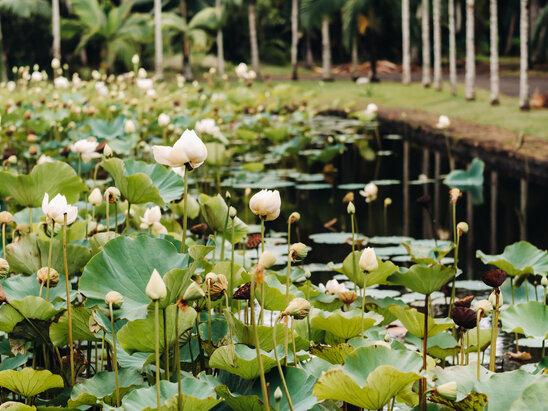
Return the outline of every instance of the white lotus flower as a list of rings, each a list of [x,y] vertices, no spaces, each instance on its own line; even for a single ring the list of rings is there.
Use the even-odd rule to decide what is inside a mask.
[[[220,130],[216,123],[214,119],[208,118],[209,119],[204,119],[197,122],[195,126],[196,131],[201,134],[209,134],[214,136],[220,133]]]
[[[69,147],[71,151],[81,156],[82,160],[86,163],[90,162],[94,158],[98,158],[102,156],[95,151],[99,143],[95,141],[87,139],[83,139],[74,143]]]
[[[152,89],[154,85],[153,82],[153,80],[148,78],[139,78],[136,80],[136,84],[138,88],[142,90],[147,91]]]
[[[42,154],[38,160],[37,163],[38,165],[41,164],[55,161],[50,157],[46,155]]]
[[[77,207],[69,205],[67,202],[66,197],[58,193],[50,202],[48,193],[45,193],[42,204],[42,211],[46,217],[48,224],[54,221],[60,224],[64,224],[64,215],[67,214],[67,225],[72,224],[76,220],[78,213]]]
[[[178,140],[173,147],[165,146],[154,146],[152,147],[154,158],[158,163],[172,167],[178,167],[189,166],[193,169],[198,167],[204,162],[207,157],[207,149],[202,141],[193,130],[189,130],[187,129]]]
[[[140,217],[141,223],[140,227],[143,229],[147,229],[151,227],[154,223],[159,223],[161,219],[161,211],[159,206],[153,206],[153,207],[146,210],[143,217]]]
[[[57,58],[53,58],[51,61],[51,67],[55,70],[59,69],[61,65],[60,62],[61,61]]]
[[[374,248],[368,247],[363,251],[359,261],[359,265],[361,270],[366,272],[370,272],[376,270],[379,266]]]
[[[99,206],[102,202],[103,197],[99,189],[100,188],[94,188],[88,197],[88,200],[93,207]]]
[[[155,99],[157,98],[157,93],[155,89],[148,89],[146,92],[146,96],[150,98]]]
[[[242,62],[236,67],[235,71],[238,78],[243,79],[248,70],[248,68],[246,64]]]
[[[248,81],[252,81],[256,79],[257,77],[256,71],[250,70],[244,74],[244,79]]]
[[[133,65],[138,65],[140,61],[140,58],[138,54],[134,54],[132,57],[132,61],[131,59]]]
[[[14,91],[16,87],[16,83],[13,81],[9,81],[6,83],[6,87],[8,91]]]
[[[369,115],[376,115],[378,112],[378,107],[376,104],[372,103],[369,103],[366,108],[365,113]]]
[[[61,76],[54,79],[54,84],[55,88],[69,88],[70,84],[68,79],[65,77]]]
[[[252,196],[249,202],[249,206],[251,210],[254,214],[259,216],[265,219],[265,221],[271,221],[275,219],[279,216],[280,212],[281,204],[281,200],[280,195],[278,190],[261,190],[261,191]]]
[[[167,126],[170,122],[170,116],[164,113],[161,113],[158,118],[158,125],[162,127],[163,127]]]
[[[124,122],[124,132],[127,134],[131,134],[136,132],[136,127],[134,122],[130,119],[126,119]]]
[[[154,269],[149,281],[146,287],[145,291],[147,296],[153,301],[162,299],[166,297],[167,293],[166,285],[156,269]]]
[[[336,295],[340,292],[343,292],[348,291],[344,285],[343,283],[339,283],[336,279],[328,280],[325,286],[321,283],[319,284],[319,288],[321,292],[332,295]]]
[[[39,82],[43,80],[43,76],[41,72],[38,71],[34,71],[31,75],[31,81],[38,82]]]
[[[375,184],[371,182],[366,185],[364,189],[359,191],[359,194],[364,197],[366,202],[369,203],[376,200],[377,198],[378,192],[378,188]]]
[[[436,128],[441,129],[446,129],[450,127],[451,123],[449,117],[445,115],[440,115],[438,119],[438,121],[436,125]]]

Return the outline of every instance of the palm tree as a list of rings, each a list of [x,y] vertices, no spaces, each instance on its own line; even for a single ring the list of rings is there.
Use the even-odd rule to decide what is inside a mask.
[[[132,56],[138,52],[139,45],[149,41],[151,37],[151,28],[149,24],[149,14],[131,13],[134,1],[123,1],[119,7],[112,7],[108,11],[99,4],[98,0],[70,0],[77,19],[68,19],[63,21],[63,35],[70,39],[77,35],[81,36],[75,52],[81,51],[92,41],[97,41],[101,48],[101,57],[105,62],[107,70],[111,70],[116,61],[123,62],[127,68],[132,67],[131,60]]]
[[[529,19],[528,0],[520,0],[520,76],[519,99],[519,106],[521,110],[525,110],[529,109],[529,93],[528,70],[528,46],[529,24]]]
[[[409,0],[402,0],[402,82],[405,86],[411,82],[410,53],[410,28],[409,5]]]
[[[155,74],[157,78],[163,78],[163,53],[162,30],[162,5],[161,0],[154,0],[154,15],[155,37]]]
[[[434,89],[437,91],[441,91],[442,87],[442,73],[441,60],[442,56],[441,47],[441,36],[440,13],[440,0],[433,0],[433,29],[434,51]]]
[[[490,0],[490,84],[491,92],[490,101],[491,105],[499,105],[499,73],[498,50],[498,19],[497,0]]]
[[[292,40],[291,47],[291,53],[292,75],[292,80],[297,80],[298,78],[297,72],[298,54],[298,0],[292,0],[291,17]]]
[[[13,15],[19,18],[27,19],[33,15],[38,15],[49,19],[51,16],[51,8],[49,2],[46,0],[0,0],[0,11],[3,11]],[[7,63],[6,54],[3,45],[3,41],[1,19],[0,20],[0,81],[7,81]]]
[[[475,0],[466,0],[466,61],[465,84],[465,98],[468,100],[475,100],[475,56],[474,33],[474,6]]]
[[[183,31],[182,42],[183,49],[182,56],[182,66],[183,74],[187,80],[192,80],[193,76],[192,71],[190,59],[190,42],[187,33]],[[187,0],[181,0],[180,5],[181,15],[182,19],[183,27],[187,26],[188,15]]]
[[[255,12],[256,0],[248,0],[248,10],[249,30],[250,36],[251,56],[251,60],[252,68],[258,78],[260,75],[260,65],[258,45],[256,25],[256,16]]]
[[[222,7],[221,0],[216,0],[215,5],[217,13],[217,17],[219,24],[217,30],[217,41],[218,63],[218,71],[220,76],[224,76],[225,70],[224,57],[223,34],[221,22],[222,18]]]
[[[59,0],[52,0],[52,26],[53,44],[52,49],[53,53],[53,57],[61,61],[61,40],[60,21],[60,17]]]
[[[430,53],[430,34],[429,11],[429,0],[422,0],[422,14],[421,18],[422,30],[422,60],[423,68],[422,83],[425,87],[429,87],[431,82],[431,71],[430,66],[431,62]]]
[[[452,95],[456,95],[457,87],[457,81],[456,58],[456,41],[455,18],[455,9],[454,0],[449,0],[448,4],[449,26],[449,71],[450,83],[451,91]]]

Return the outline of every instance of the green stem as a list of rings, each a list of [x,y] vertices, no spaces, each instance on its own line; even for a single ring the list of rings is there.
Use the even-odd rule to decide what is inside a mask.
[[[292,316],[291,321],[291,328],[292,344],[294,359],[294,363],[297,368],[298,365],[298,361],[296,349],[295,334],[295,320]]]
[[[265,296],[264,279],[261,284],[261,288],[260,317],[260,323],[264,325],[264,304]],[[261,215],[260,219],[261,221],[261,253],[264,253],[264,245],[265,241],[264,236],[265,229],[264,224],[264,219]]]
[[[106,224],[107,234],[110,230],[110,225],[109,214],[110,204],[108,200],[106,203]]]
[[[119,379],[118,371],[117,356],[117,350],[116,333],[114,325],[114,317],[112,301],[109,306],[111,325],[113,340],[113,346],[112,344],[113,352],[113,362],[115,375],[115,379],[116,401],[117,407],[120,407]]]
[[[118,225],[118,211],[117,202],[116,199],[114,203],[115,207],[115,223],[114,232],[117,233]]]
[[[476,320],[476,325],[477,337],[476,341],[477,361],[477,379],[479,382],[480,378],[480,355],[481,351],[480,344],[480,328],[481,310],[478,310]]]
[[[104,360],[103,362],[104,357],[105,339],[105,333],[103,330],[103,333],[101,341],[101,356],[100,371],[102,371],[105,369],[103,368]]]
[[[212,345],[211,334],[212,334],[211,317],[211,285],[210,280],[207,280],[207,295],[208,315],[208,341],[210,346]]]
[[[425,299],[424,308],[425,306],[424,321],[423,349],[423,362],[421,370],[425,370],[426,372],[427,366],[427,347],[428,325],[428,312],[427,308],[429,304],[429,294],[425,294]],[[426,400],[425,396],[426,386],[426,379],[422,378],[419,386],[420,388],[419,397],[421,400],[421,410],[424,411],[426,410]]]
[[[188,188],[188,175],[190,172],[187,167],[184,176],[184,187],[183,210],[183,219],[182,236],[181,253],[184,253],[185,246],[186,242],[187,232],[187,224],[188,202],[188,195],[189,197]]]
[[[76,385],[75,384],[74,359],[73,340],[72,317],[71,307],[70,288],[68,265],[67,256],[67,240],[66,236],[67,228],[67,215],[65,212],[64,216],[63,237],[63,253],[65,276],[67,305],[68,325],[69,348],[70,352],[70,359],[71,381],[72,386]],[[48,281],[49,279],[49,273],[48,275]]]
[[[257,358],[258,366],[259,370],[262,393],[265,410],[270,411],[269,401],[264,371],[261,354],[260,343],[258,335],[257,326],[255,319],[255,311],[254,307],[255,303],[255,276],[253,273],[251,277],[250,292],[250,307],[251,323],[253,331],[255,343]]]
[[[289,291],[290,285],[291,263],[291,255],[290,251],[291,247],[291,217],[288,220],[288,242],[287,240],[288,250],[287,268],[286,279],[286,294],[285,307],[287,307],[289,303]],[[288,327],[285,327],[284,350],[287,359],[288,351],[289,331]]]
[[[175,318],[175,332],[176,338],[175,351],[174,355],[176,363],[177,380],[178,392],[178,400],[177,398],[178,406],[178,410],[182,410],[182,394],[181,371],[180,361],[179,332],[178,324],[179,312],[179,308],[177,307]]]
[[[2,225],[2,244],[3,256],[5,260],[6,258],[6,250],[5,233],[5,229],[6,225],[4,222]]]
[[[232,305],[233,286],[234,266],[235,246],[236,246],[234,242],[234,233],[235,219],[232,219],[231,238],[231,255],[230,278],[229,282],[228,303],[228,307],[226,308],[230,307],[230,311],[232,311]]]
[[[499,294],[500,292],[497,287],[495,290],[496,299],[495,297],[495,305],[493,313],[492,334],[491,344],[490,361],[490,371],[495,372],[496,352],[496,342],[498,330],[498,324],[499,302]]]
[[[264,224],[264,218],[262,217],[260,217],[261,225],[261,253],[264,253],[264,245],[265,241],[264,236],[265,229]]]
[[[52,251],[53,241],[55,222],[56,221],[52,220],[51,231],[49,248],[48,259],[48,267],[46,285],[46,299],[49,303],[50,276],[50,273],[52,261]]]
[[[362,273],[364,274],[364,277],[362,291],[362,296],[361,315],[361,333],[360,335],[364,338],[366,337],[363,335],[364,331],[364,318],[365,306],[366,286],[366,282],[367,278],[366,273]]]
[[[160,344],[159,319],[159,300],[154,300],[155,312],[155,350],[156,372],[156,384],[157,404],[157,408],[160,409],[161,405],[160,380],[160,355],[159,348]]]
[[[273,338],[274,346],[274,352],[278,370],[281,378],[283,388],[286,395],[289,407],[291,411],[294,411],[293,405],[290,396],[288,389],[283,372],[279,358],[278,354],[277,345],[277,338],[276,327],[280,318],[279,315],[274,324]]]
[[[131,234],[130,233],[130,218],[131,204],[128,200],[127,216],[126,217],[126,227],[127,235]]]
[[[170,380],[169,359],[169,350],[168,337],[167,328],[166,313],[165,309],[162,309],[163,323],[164,344],[165,346],[165,376],[166,380]]]
[[[225,245],[225,237],[228,225],[229,218],[230,216],[230,206],[231,208],[230,201],[229,201],[227,205],[227,213],[225,218],[224,229],[222,234],[222,238],[221,251],[220,261],[224,261]]]

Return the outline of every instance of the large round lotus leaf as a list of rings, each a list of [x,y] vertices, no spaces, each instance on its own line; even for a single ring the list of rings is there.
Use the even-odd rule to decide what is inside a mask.
[[[72,333],[73,340],[83,340],[92,341],[100,339],[99,336],[95,335],[91,332],[89,324],[92,311],[84,307],[75,307],[71,309],[72,321]],[[69,343],[68,326],[68,312],[65,312],[58,320],[50,325],[49,334],[53,344],[59,347],[65,346]]]
[[[546,379],[545,375],[533,375],[523,370],[517,370],[501,373],[493,374],[487,379],[483,379],[475,384],[474,391],[480,392],[488,395],[489,401],[487,411],[506,411],[510,409],[514,401],[518,400],[529,386]]]
[[[526,388],[518,399],[511,404],[510,411],[535,410],[542,410],[547,408],[548,379],[545,378],[544,380],[533,384]]]
[[[428,244],[422,240],[413,240],[411,241],[402,243],[402,246],[406,249],[408,254],[411,256],[411,260],[416,263],[431,265],[440,263],[445,256],[454,249],[454,243],[447,241],[438,241],[437,244],[428,242]]]
[[[152,202],[161,206],[181,197],[184,191],[184,183],[181,177],[172,171],[166,169],[158,164],[149,164],[142,161],[131,160],[123,161],[117,158],[105,160],[100,164],[111,176],[124,197],[132,204],[141,204]]]
[[[349,344],[343,343],[335,346],[323,345],[318,344],[310,348],[310,353],[315,356],[327,361],[332,364],[343,364],[345,361],[347,356],[355,350],[355,348]]]
[[[182,411],[190,411],[201,410],[206,411],[212,408],[220,402],[211,386],[205,382],[193,377],[186,377],[181,380],[182,397]],[[122,407],[124,411],[145,410],[155,410],[157,405],[156,402],[156,387],[153,386],[145,388],[140,388],[132,391],[123,398]],[[163,405],[162,410],[169,411],[178,409],[177,400],[178,388],[176,382],[172,383],[162,379],[160,383],[161,401]]]
[[[229,209],[224,199],[221,195],[210,197],[205,194],[201,194],[198,199],[203,216],[210,229],[218,233],[225,232],[225,226],[226,228],[226,232],[225,239],[232,243],[237,243],[246,236],[249,230],[248,226],[241,220],[237,216],[233,221],[229,218],[227,222],[227,217]],[[232,238],[232,230],[234,224],[234,238]]]
[[[31,296],[39,296],[40,284],[38,283],[36,275],[29,276],[21,275],[15,275],[0,281],[0,284],[3,288],[8,300],[21,300],[26,297]],[[59,284],[55,287],[50,287],[50,301],[56,309],[66,308],[66,290],[64,286],[65,282],[65,276],[61,274],[59,276]],[[71,300],[73,301],[76,297],[77,292],[71,289]],[[46,298],[46,287],[44,286],[41,297]]]
[[[242,344],[226,345],[215,350],[211,356],[209,363],[210,367],[225,370],[231,373],[239,376],[245,379],[252,379],[256,378],[260,375],[258,365],[256,349],[248,347]],[[267,372],[276,366],[276,361],[273,353],[261,353],[264,371]]]
[[[422,365],[422,359],[417,353],[403,350],[393,350],[381,346],[360,347],[348,355],[345,364],[328,371],[321,376],[314,388],[313,394],[319,399],[330,399],[344,401],[366,409],[380,409],[409,385],[420,378],[418,373]]]
[[[401,285],[416,292],[426,295],[438,290],[450,280],[455,277],[455,270],[451,267],[446,267],[440,264],[429,266],[417,264],[411,266],[406,273],[398,272],[390,276],[388,279],[392,284]]]
[[[361,311],[355,310],[344,312],[328,312],[313,308],[310,314],[310,323],[312,328],[327,331],[340,338],[349,339],[360,334],[362,329],[362,316]],[[363,329],[366,330],[381,322],[383,317],[374,312],[369,312],[364,314],[363,325]]]
[[[31,320],[38,320],[45,321],[49,320],[54,316],[59,313],[60,310],[56,309],[53,305],[42,298],[35,296],[28,296],[20,300],[13,300],[6,304],[0,305],[0,330],[6,332],[11,333],[16,325],[20,322],[26,319]],[[38,337],[34,332],[37,331],[33,328],[28,328],[33,331],[33,333],[34,337]],[[42,330],[43,335],[47,335],[47,330]],[[19,330],[21,333],[23,330]]]
[[[268,310],[277,311],[283,311],[286,307],[286,285],[281,283],[275,275],[268,274],[270,275],[265,276],[265,281],[257,287],[256,297],[259,302],[262,302],[262,294],[261,287],[265,286],[264,295],[265,295],[264,308]],[[296,297],[304,297],[304,295],[298,292],[295,288],[290,285],[289,300],[292,300]]]
[[[540,302],[530,301],[530,302],[518,304],[510,307],[501,312],[500,317],[503,329],[508,332],[517,332],[525,335],[528,337],[535,337],[548,338],[548,306]]]
[[[409,332],[418,338],[423,338],[424,334],[424,314],[417,311],[417,309],[398,305],[393,305],[389,307],[390,312],[398,318]],[[427,324],[427,336],[432,337],[454,326],[454,322],[452,320],[445,318],[439,318],[435,319],[429,316],[428,315]]]
[[[148,312],[147,318],[130,321],[123,326],[117,333],[118,340],[123,349],[130,354],[137,352],[155,352],[155,321],[154,310]],[[196,320],[196,312],[193,308],[189,307],[184,312],[179,310],[178,321],[178,327],[179,335],[175,336],[175,321],[176,313],[179,309],[177,305],[171,304],[165,309],[168,343],[170,345],[174,344],[177,338],[187,330],[193,327]],[[160,340],[160,350],[164,350],[165,344],[162,310],[160,313],[160,322],[159,326]]]
[[[3,387],[17,394],[27,397],[31,397],[52,388],[62,388],[64,384],[62,377],[54,374],[47,370],[37,371],[31,368],[25,368],[20,371],[8,370],[0,371],[0,387]]]
[[[505,247],[503,253],[498,255],[488,255],[479,250],[476,252],[476,256],[481,259],[484,264],[491,264],[506,271],[510,275],[515,276],[525,274],[544,274],[548,273],[548,252],[540,249],[525,241],[521,241]]]
[[[457,382],[457,401],[461,401],[463,399],[471,392],[476,391],[474,387],[477,382],[477,362],[470,362],[470,364],[465,366],[455,366],[443,368],[437,366],[429,370],[429,376],[428,378],[432,380],[432,384],[438,386],[450,382]],[[493,373],[482,366],[480,369],[480,381],[488,380],[488,379]]]
[[[6,401],[0,405],[0,410],[11,411],[36,411],[36,407],[23,404],[23,403],[12,401]]]
[[[92,377],[84,380],[73,387],[70,398],[67,406],[75,408],[84,405],[92,405],[104,403],[114,407],[116,403],[115,388],[116,381],[114,372],[108,372],[104,371],[96,374]],[[133,369],[121,368],[118,375],[119,379],[120,395],[122,397],[132,388],[143,383],[143,379],[139,371]]]
[[[107,293],[112,290],[120,292],[124,298],[124,303],[118,311],[120,317],[132,320],[146,317],[146,306],[151,302],[145,292],[146,286],[154,269],[162,275],[174,268],[186,268],[188,264],[188,256],[178,253],[177,249],[167,240],[145,236],[134,238],[123,236],[114,239],[105,244],[103,250],[92,258],[86,266],[79,282],[79,290],[87,299],[86,304],[89,308],[94,305],[104,305],[104,298]]]
[[[343,262],[342,269],[337,269],[335,270],[344,274],[359,287],[363,287],[364,283],[364,275],[366,287],[367,287],[379,284],[387,284],[387,278],[399,269],[399,268],[390,261],[385,262],[377,257],[378,267],[376,270],[364,274],[359,266],[359,260],[362,253],[357,251],[348,255]]]
[[[12,196],[15,202],[22,206],[29,207],[40,207],[45,193],[48,193],[50,199],[56,195],[61,194],[65,196],[69,204],[76,202],[81,192],[87,190],[86,186],[78,176],[72,167],[64,162],[55,162],[45,163],[35,166],[31,172],[27,175],[23,174],[18,175],[8,171],[0,172],[0,192],[5,196]]]

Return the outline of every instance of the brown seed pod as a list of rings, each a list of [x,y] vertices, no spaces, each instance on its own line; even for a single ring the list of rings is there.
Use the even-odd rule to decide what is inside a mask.
[[[459,299],[454,302],[454,306],[457,307],[463,307],[470,308],[472,302],[474,298],[473,294],[465,297]]]
[[[456,324],[461,327],[467,329],[472,329],[476,327],[476,321],[477,319],[475,311],[469,308],[465,307],[454,307],[451,311],[451,317]]]
[[[250,296],[251,283],[247,282],[239,287],[234,293],[232,297],[233,299],[240,300],[249,300]]]
[[[95,151],[99,153],[103,153],[105,147],[107,143],[106,141],[103,141],[99,143],[96,148]]]
[[[504,282],[508,276],[507,272],[501,269],[494,269],[489,271],[484,274],[482,279],[485,284],[494,288],[500,287]]]
[[[204,236],[204,235],[208,229],[208,225],[205,223],[200,223],[202,224],[198,224],[191,227],[190,230],[191,233],[197,235]]]
[[[255,234],[253,234],[247,237],[246,246],[249,249],[253,249],[258,247],[261,242],[261,234],[257,233]]]

